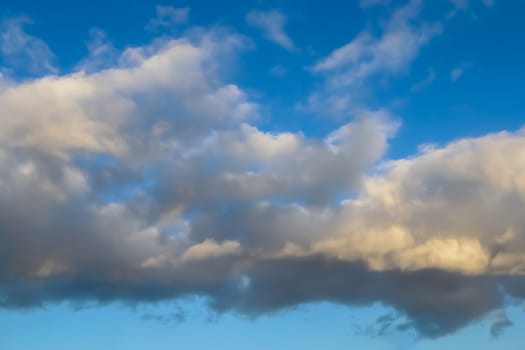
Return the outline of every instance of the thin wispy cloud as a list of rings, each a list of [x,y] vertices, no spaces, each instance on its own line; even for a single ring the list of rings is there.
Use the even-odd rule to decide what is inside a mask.
[[[177,8],[170,6],[157,5],[155,8],[156,13],[156,17],[150,20],[146,28],[150,30],[155,30],[161,28],[169,28],[174,26],[186,24],[189,21],[190,9],[189,7]]]
[[[457,82],[464,74],[466,70],[472,67],[472,64],[470,63],[464,63],[456,67],[450,71],[450,78],[452,82]]]
[[[505,329],[511,327],[514,323],[508,318],[507,313],[503,310],[499,310],[495,315],[491,323],[490,330],[490,332],[493,337],[497,337],[501,336]]]
[[[465,13],[475,14],[477,10],[473,10],[478,6],[481,5],[486,8],[494,7],[494,0],[448,0],[451,5],[452,5],[452,9],[447,13],[447,18],[452,19],[462,12]]]
[[[366,9],[377,6],[383,6],[388,5],[390,4],[390,0],[359,0],[359,4],[361,8]]]
[[[385,74],[395,74],[407,69],[408,65],[416,58],[421,47],[427,43],[434,36],[441,32],[441,25],[437,23],[421,23],[414,25],[413,21],[417,23],[423,5],[421,1],[413,0],[405,6],[396,10],[385,27],[380,38],[367,31],[360,33],[355,39],[334,51],[327,57],[318,62],[312,69],[318,72],[330,72],[337,71],[339,76],[332,78],[332,84],[339,85],[357,84],[373,75],[381,73]]]
[[[280,65],[276,65],[272,67],[271,67],[269,71],[269,73],[273,76],[278,77],[282,77],[286,75],[287,74],[287,70],[284,66]]]
[[[430,69],[428,72],[427,76],[423,79],[417,82],[411,86],[410,91],[413,92],[419,92],[421,91],[431,84],[436,80],[437,76],[434,70]]]
[[[91,28],[89,31],[89,37],[85,44],[90,55],[77,64],[76,68],[83,71],[92,72],[104,69],[115,65],[120,55],[119,51],[115,47],[104,31],[99,28]]]
[[[264,34],[267,39],[277,44],[290,51],[296,50],[295,44],[285,31],[285,27],[287,20],[286,16],[278,10],[272,10],[266,11],[254,10],[246,15],[246,22],[250,25],[259,28]]]
[[[25,26],[32,24],[32,20],[28,17],[20,16],[21,17],[5,18],[0,21],[0,54],[3,60],[11,67],[25,71],[30,74],[57,73],[58,69],[54,64],[55,56],[46,43],[40,39],[27,33],[24,29]]]
[[[381,34],[377,35],[367,29],[359,33],[349,42],[333,51],[327,56],[321,59],[312,67],[312,71],[325,77],[325,84],[323,88],[313,92],[309,97],[307,102],[303,104],[304,108],[313,110],[337,117],[347,117],[353,114],[356,109],[363,108],[361,99],[373,86],[369,82],[379,76],[387,78],[406,73],[422,48],[433,38],[442,32],[442,22],[428,22],[421,20],[420,16],[423,8],[423,1],[413,0],[394,10],[389,19],[383,26]]]

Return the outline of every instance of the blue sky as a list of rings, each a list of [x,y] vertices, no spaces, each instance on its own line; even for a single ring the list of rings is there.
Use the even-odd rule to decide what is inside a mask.
[[[523,2],[495,0],[465,0],[239,1],[65,1],[3,0],[0,8],[0,244],[0,347],[11,350],[84,349],[170,349],[178,346],[199,349],[344,349],[351,347],[377,349],[463,349],[469,345],[480,349],[523,348],[525,281],[525,145],[523,91],[525,56]]]

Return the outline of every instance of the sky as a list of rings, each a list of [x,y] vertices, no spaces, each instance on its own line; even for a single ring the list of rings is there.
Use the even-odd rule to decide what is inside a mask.
[[[366,347],[371,350],[490,349],[524,349],[525,320],[525,108],[522,102],[525,54],[525,3],[515,0],[370,0],[130,1],[0,0],[0,350],[169,349],[342,349]]]

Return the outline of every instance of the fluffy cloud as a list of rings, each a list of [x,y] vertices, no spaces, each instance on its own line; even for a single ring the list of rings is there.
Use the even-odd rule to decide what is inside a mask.
[[[279,211],[277,203],[303,202],[313,206],[329,205],[342,191],[352,191],[359,185],[367,168],[380,158],[396,127],[395,123],[379,118],[369,118],[342,126],[322,139],[309,138],[299,133],[267,133],[248,123],[257,117],[257,108],[237,85],[219,82],[218,63],[242,46],[242,38],[220,31],[194,33],[192,38],[158,41],[149,46],[125,49],[111,67],[91,72],[82,70],[66,75],[45,77],[19,83],[7,79],[1,93],[3,129],[0,134],[1,156],[0,186],[2,214],[0,221],[2,268],[1,304],[5,306],[25,306],[48,300],[93,298],[97,299],[174,297],[186,293],[208,293],[208,288],[224,284],[247,264],[255,247],[244,246],[242,237],[225,238],[231,233],[206,230],[206,222],[230,213],[234,216],[236,207],[253,210],[254,222],[263,218],[259,210]],[[151,283],[165,291],[149,297],[138,291]],[[115,291],[122,287],[129,290],[121,294]],[[100,287],[101,294],[92,289]]]
[[[455,142],[443,148],[429,148],[416,157],[385,163],[386,173],[368,178],[360,195],[343,203],[341,210],[341,231],[336,237],[324,242],[318,242],[317,250],[329,252],[343,259],[368,261],[369,267],[380,270],[389,269],[413,270],[436,268],[468,274],[524,274],[523,252],[525,248],[523,238],[523,221],[519,213],[525,205],[525,183],[522,176],[524,161],[525,137],[519,133],[499,133],[475,139],[467,139]]]
[[[203,36],[197,46],[186,39],[173,40],[144,48],[130,48],[121,54],[118,66],[93,73],[77,72],[62,76],[49,76],[26,83],[9,85],[1,92],[0,102],[3,106],[2,114],[3,126],[0,132],[1,142],[12,147],[38,147],[41,151],[62,155],[71,150],[94,152],[108,152],[112,154],[129,152],[133,145],[144,141],[139,135],[132,135],[138,127],[145,128],[158,137],[162,134],[176,134],[182,139],[195,136],[202,131],[229,120],[234,123],[256,115],[255,105],[249,103],[241,90],[234,84],[215,84],[209,61],[219,50],[227,51],[240,44],[237,38],[230,36],[219,48],[214,39]]]

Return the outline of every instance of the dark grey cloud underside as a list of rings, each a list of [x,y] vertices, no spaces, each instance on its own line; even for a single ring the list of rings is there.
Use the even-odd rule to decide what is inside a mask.
[[[74,278],[47,280],[43,283],[6,280],[0,281],[0,308],[26,308],[66,300],[77,303],[96,301],[102,303],[121,301],[127,303],[138,303],[168,300],[192,294],[208,297],[212,308],[218,312],[234,311],[251,317],[255,317],[305,303],[327,301],[349,305],[364,305],[380,302],[393,307],[412,321],[411,325],[421,334],[428,337],[437,337],[453,332],[482,317],[490,311],[503,307],[505,292],[517,298],[525,298],[525,277],[511,276],[487,277],[473,277],[432,269],[409,272],[396,270],[376,272],[370,270],[362,264],[337,261],[320,256],[305,258],[291,258],[260,261],[243,272],[243,276],[249,276],[250,284],[239,286],[239,272],[229,274],[229,278],[223,278],[228,262],[220,261],[213,265],[219,277],[213,278],[211,272],[208,280],[192,281],[187,278],[184,282],[124,281],[107,280],[108,277],[78,276]]]

